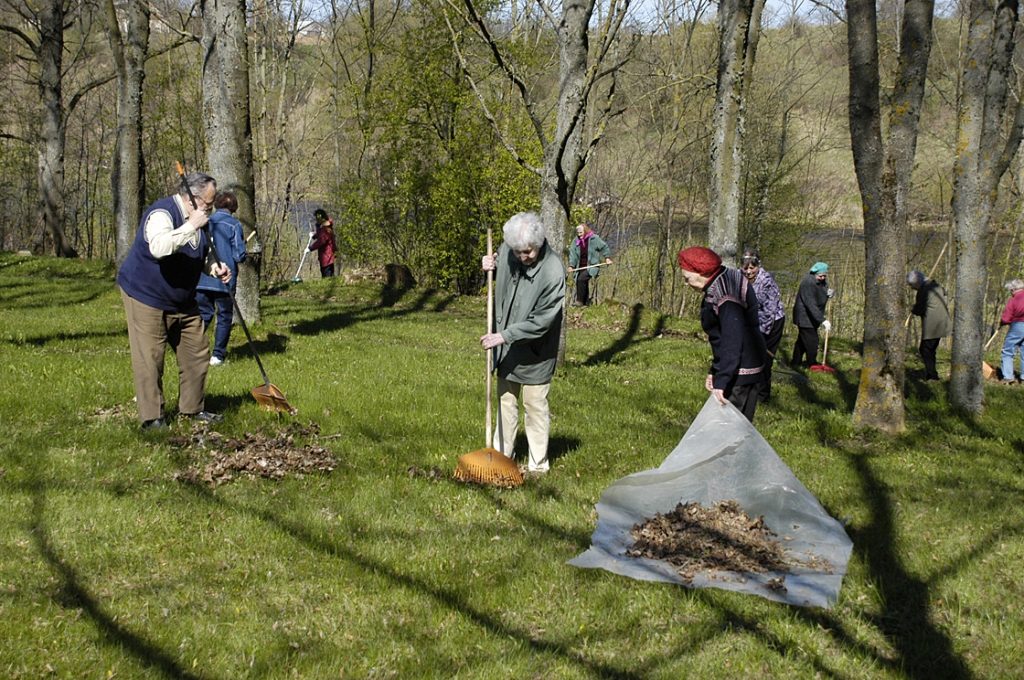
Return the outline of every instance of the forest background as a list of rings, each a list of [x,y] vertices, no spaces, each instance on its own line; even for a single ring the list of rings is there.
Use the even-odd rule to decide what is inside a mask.
[[[458,40],[447,3],[380,0],[261,1],[247,3],[251,128],[257,240],[264,280],[286,281],[297,265],[315,207],[324,206],[335,219],[344,270],[393,263],[408,265],[419,282],[458,293],[477,292],[483,232],[523,209],[539,209],[538,178],[518,164],[502,145],[513,142],[526,163],[539,165],[543,153],[504,73],[489,67],[482,47]],[[679,248],[707,242],[712,122],[719,52],[716,4],[702,0],[636,2],[615,44],[613,83],[592,95],[606,115],[588,118],[593,143],[577,189],[570,220],[587,222],[611,243],[617,264],[600,278],[599,295],[682,315],[693,309],[674,262]],[[787,305],[811,262],[827,259],[838,295],[830,312],[836,333],[857,339],[863,333],[864,263],[862,211],[850,148],[846,28],[841,8],[796,1],[768,5],[746,101],[745,157],[740,191],[740,248],[756,247],[779,282]],[[120,5],[89,0],[66,5],[61,103],[64,127],[62,195],[64,254],[111,260],[118,256],[111,179],[117,131],[116,71],[109,40],[106,10],[124,11]],[[172,191],[177,181],[174,160],[196,169],[208,168],[204,126],[199,9],[186,3],[164,0],[150,3],[150,36],[142,99],[145,204]],[[31,246],[38,252],[61,250],[40,216],[41,72],[38,54],[26,50],[23,30],[32,38],[24,2],[0,2],[0,158],[0,247],[7,251]],[[928,272],[952,232],[950,201],[966,34],[965,5],[938,5],[908,213],[910,224],[907,266]],[[539,9],[531,3],[482,3],[524,70],[537,106],[552,112],[558,92],[558,51]],[[1006,177],[990,232],[985,318],[994,322],[1004,299],[1000,284],[1021,270],[1020,171],[1016,162]],[[880,57],[883,75],[893,72],[900,27],[900,3],[878,3]],[[949,256],[935,272],[953,296],[957,279]]]

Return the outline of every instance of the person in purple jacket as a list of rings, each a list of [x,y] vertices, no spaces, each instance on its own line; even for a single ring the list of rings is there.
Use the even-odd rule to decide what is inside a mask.
[[[781,341],[784,329],[785,315],[779,289],[772,275],[762,267],[758,251],[751,249],[746,249],[741,256],[741,269],[744,275],[752,284],[759,303],[759,327],[765,341],[767,357],[760,381],[758,401],[765,404],[770,400],[772,367]]]
[[[710,248],[692,247],[679,252],[678,262],[687,285],[704,293],[701,309],[701,325],[710,342],[714,357],[704,385],[720,404],[732,403],[752,423],[758,399],[759,383],[766,356],[764,340],[759,327],[759,306],[753,287],[741,271],[723,266],[721,257]]]
[[[157,201],[144,211],[133,245],[119,270],[117,279],[126,313],[138,414],[143,430],[164,428],[164,396],[162,386],[165,353],[168,343],[176,353],[179,372],[179,413],[202,422],[219,422],[223,416],[205,411],[205,389],[210,353],[196,298],[196,289],[203,271],[210,273],[226,284],[231,281],[231,269],[214,261],[204,230],[216,193],[216,182],[210,175],[192,172],[184,181],[177,194]]]

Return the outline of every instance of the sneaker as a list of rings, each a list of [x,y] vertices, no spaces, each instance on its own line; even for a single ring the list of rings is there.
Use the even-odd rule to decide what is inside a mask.
[[[211,358],[209,362],[210,366],[218,366],[223,364],[224,360],[214,356],[214,357]]]
[[[224,416],[220,414],[215,414],[204,410],[193,414],[183,414],[181,416],[205,423],[218,423],[224,420]]]
[[[141,426],[141,431],[147,431],[167,429],[167,426],[163,418],[158,418],[156,419],[144,421]]]

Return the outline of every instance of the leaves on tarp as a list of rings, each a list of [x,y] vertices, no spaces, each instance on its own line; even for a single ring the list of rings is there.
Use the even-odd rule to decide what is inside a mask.
[[[761,517],[751,519],[736,500],[725,500],[708,509],[696,503],[678,504],[674,510],[666,514],[658,513],[630,530],[635,542],[626,550],[626,556],[656,559],[671,563],[686,583],[690,583],[697,574],[705,572],[728,572],[751,573],[787,572],[798,566],[831,573],[832,566],[822,559],[798,560],[789,553]],[[770,580],[769,588],[785,591],[783,576]]]
[[[217,486],[233,480],[237,474],[274,479],[280,479],[289,474],[299,477],[316,472],[324,473],[332,471],[337,464],[337,459],[326,449],[318,444],[319,426],[311,421],[306,427],[292,422],[282,431],[270,436],[262,432],[246,433],[242,438],[226,437],[210,429],[208,424],[194,423],[189,437],[168,437],[168,444],[188,449],[190,465],[172,476],[178,480]]]

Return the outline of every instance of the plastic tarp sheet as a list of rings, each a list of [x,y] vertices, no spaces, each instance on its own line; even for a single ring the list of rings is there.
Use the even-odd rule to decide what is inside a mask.
[[[731,403],[723,406],[710,397],[682,439],[660,467],[633,474],[616,481],[603,492],[596,507],[599,517],[590,548],[568,563],[581,568],[601,568],[633,579],[676,583],[695,588],[711,587],[757,595],[793,605],[831,608],[836,601],[853,545],[840,523],[831,517],[745,417]],[[633,542],[630,529],[659,513],[668,514],[680,503],[696,502],[705,507],[735,498],[752,519],[761,516],[789,553],[801,562],[817,556],[831,564],[830,574],[802,567],[792,567],[788,573],[776,572],[765,573],[701,572],[687,584],[671,564],[659,560],[627,557],[624,552]],[[785,591],[768,587],[769,580],[784,576]]]

